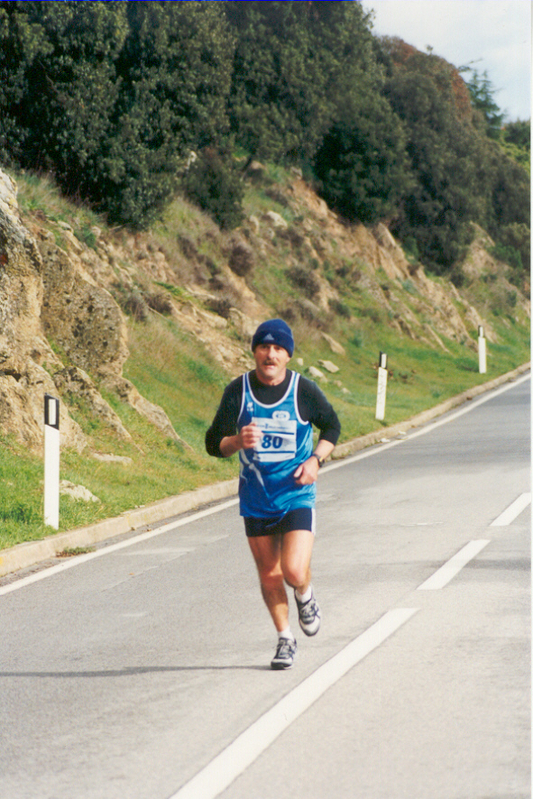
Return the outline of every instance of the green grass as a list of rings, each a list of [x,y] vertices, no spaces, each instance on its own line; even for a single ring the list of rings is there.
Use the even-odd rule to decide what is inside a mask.
[[[135,411],[111,394],[103,393],[132,436],[132,442],[120,441],[108,427],[92,416],[83,402],[77,401],[71,413],[86,434],[90,434],[94,451],[129,457],[133,463],[96,461],[89,453],[81,455],[71,450],[61,452],[61,478],[86,487],[102,502],[88,503],[65,496],[60,497],[60,530],[68,530],[117,515],[124,511],[207,484],[236,477],[238,471],[237,460],[225,461],[208,457],[204,449],[205,434],[228,377],[189,339],[180,332],[176,325],[158,317],[147,325],[131,324],[129,345],[131,354],[124,375],[134,382],[143,395],[166,410],[178,434],[192,447],[193,452],[167,438]],[[43,462],[16,442],[0,437],[0,549],[43,537],[54,531],[43,525]]]

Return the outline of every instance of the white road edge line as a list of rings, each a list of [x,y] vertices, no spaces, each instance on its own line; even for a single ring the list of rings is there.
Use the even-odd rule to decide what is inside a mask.
[[[490,540],[473,540],[466,545],[441,567],[429,578],[419,586],[417,590],[433,590],[440,589],[447,585],[461,570],[470,561],[485,547],[490,543]]]
[[[102,548],[96,551],[75,557],[70,560],[36,573],[4,586],[0,586],[0,596],[11,592],[45,578],[74,567],[91,560],[161,535],[166,532],[180,527],[238,504],[238,498],[234,498],[221,504],[206,509],[146,532]]]
[[[381,644],[412,617],[419,608],[404,608],[390,611],[307,678],[255,722],[169,799],[214,799],[223,791],[270,746],[272,742],[354,666]]]
[[[490,526],[506,526],[512,523],[531,502],[532,493],[523,493],[501,514],[492,522]]]

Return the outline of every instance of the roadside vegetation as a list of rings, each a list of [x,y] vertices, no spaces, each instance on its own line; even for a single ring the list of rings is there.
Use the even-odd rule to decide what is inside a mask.
[[[98,462],[87,453],[62,452],[61,478],[88,488],[101,502],[88,502],[60,496],[60,530],[74,529],[153,501],[238,475],[238,459],[221,460],[208,457],[204,450],[204,435],[230,376],[196,339],[184,331],[171,317],[148,308],[140,319],[132,307],[127,315],[130,355],[123,372],[146,398],[162,407],[188,447],[169,439],[112,394],[104,395],[133,437],[130,442],[121,441],[79,401],[70,411],[91,441],[91,450],[128,459],[117,462]],[[345,347],[345,355],[334,354],[321,336],[322,320],[295,315],[292,321],[298,346],[291,366],[303,372],[321,359],[334,361],[340,370],[322,387],[338,411],[343,425],[342,442],[401,421],[529,360],[529,326],[526,314],[518,308],[511,291],[495,293],[492,280],[471,283],[472,299],[498,335],[498,344],[488,344],[488,375],[479,375],[477,353],[465,344],[445,338],[446,350],[400,335],[391,326],[391,317],[361,285],[355,286],[342,258],[331,256],[329,267],[340,297],[328,317],[328,330]],[[43,524],[43,463],[15,441],[0,435],[0,549],[46,536],[52,531]],[[34,218],[68,222],[80,238],[87,236],[95,222],[105,230],[105,222],[91,211],[64,199],[49,178],[38,181],[32,176],[17,175],[21,209]],[[283,269],[287,256],[286,243],[281,238],[278,246],[273,245],[268,261],[248,277],[265,303],[280,310],[280,280],[283,307],[290,312],[302,299],[302,285],[295,286]],[[184,229],[201,241],[213,225],[208,216],[179,198],[169,209],[172,234],[164,223],[152,231],[168,249]],[[387,352],[389,373],[385,421],[375,421],[377,363],[380,351]],[[263,188],[248,188],[244,202],[248,215],[261,205]],[[406,302],[417,300],[413,285],[394,287]],[[288,173],[272,168],[281,189],[288,183]],[[215,263],[219,245],[211,236],[209,255]],[[162,291],[186,292],[178,286],[160,287]]]
[[[88,488],[100,502],[60,499],[60,530],[73,529],[171,495],[237,476],[237,459],[215,460],[204,454],[204,436],[229,375],[218,360],[173,318],[169,300],[176,297],[228,320],[236,299],[223,273],[233,235],[246,228],[248,248],[233,251],[233,270],[263,304],[292,325],[298,345],[292,367],[304,371],[321,360],[333,360],[340,370],[322,386],[342,417],[342,442],[400,421],[529,360],[529,318],[525,307],[530,285],[530,121],[506,121],[497,106],[489,78],[467,67],[460,71],[431,52],[421,53],[399,39],[379,39],[372,34],[372,20],[358,2],[69,2],[0,1],[0,165],[17,179],[19,205],[26,221],[51,232],[58,247],[66,246],[67,232],[97,251],[99,235],[114,242],[145,235],[176,267],[175,283],[149,281],[140,267],[127,266],[129,282],[109,289],[127,317],[130,355],[123,372],[146,398],[164,409],[186,445],[170,440],[114,395],[103,393],[133,438],[120,441],[79,399],[71,412],[91,442],[90,453],[63,452],[60,477]],[[312,223],[287,195],[297,174],[338,214],[339,225],[387,225],[415,270],[420,263],[433,279],[456,287],[492,327],[495,343],[488,342],[488,375],[478,375],[475,324],[471,320],[464,340],[400,333],[405,308],[421,329],[433,326],[432,312],[417,294],[415,279],[392,285],[386,274],[343,253],[336,239]],[[51,533],[43,524],[43,462],[0,432],[0,549]],[[479,227],[491,235],[496,268],[477,276],[463,268],[465,255]],[[379,351],[388,353],[389,376],[385,422],[374,420]],[[249,222],[274,211],[286,224],[260,241]],[[321,335],[325,330],[344,346],[345,355],[334,355]],[[209,301],[187,293],[199,273]],[[247,337],[229,324],[228,336],[246,349]],[[332,296],[326,309],[317,302],[325,283]],[[122,461],[98,461],[93,453],[120,456]],[[261,179],[252,177],[260,161]]]

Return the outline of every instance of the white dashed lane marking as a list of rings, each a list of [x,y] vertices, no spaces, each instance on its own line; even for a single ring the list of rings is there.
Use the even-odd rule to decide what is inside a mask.
[[[488,540],[474,540],[467,544],[429,578],[419,586],[417,590],[433,590],[440,589],[447,585],[464,567],[471,560],[486,546],[491,542]]]
[[[531,502],[531,493],[523,493],[501,514],[492,522],[490,526],[507,526],[513,522]]]

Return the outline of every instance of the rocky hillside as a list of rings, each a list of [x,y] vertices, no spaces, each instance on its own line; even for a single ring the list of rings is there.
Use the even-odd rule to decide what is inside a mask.
[[[495,298],[507,298],[512,322],[527,327],[530,310],[528,298],[507,280],[508,268],[490,257],[491,239],[479,228],[464,263],[458,266],[460,290],[450,282],[429,277],[420,263],[406,257],[383,223],[371,230],[361,225],[346,225],[316,195],[296,170],[275,182],[262,165],[253,163],[248,174],[249,189],[248,216],[240,228],[228,233],[184,203],[156,229],[140,235],[95,225],[81,235],[75,213],[70,220],[54,218],[41,208],[20,209],[15,181],[0,169],[0,428],[38,454],[43,444],[42,413],[44,392],[62,397],[62,446],[83,452],[92,442],[69,414],[69,406],[80,400],[121,439],[127,440],[131,434],[102,394],[116,396],[172,439],[187,447],[163,409],[146,399],[122,373],[128,358],[128,320],[159,314],[172,319],[183,333],[198,342],[222,365],[229,378],[250,365],[249,340],[255,326],[270,315],[282,315],[294,326],[298,338],[326,342],[333,355],[344,353],[346,331],[355,336],[364,318],[389,325],[401,339],[423,342],[428,348],[447,351],[451,342],[460,342],[475,353],[478,324],[483,324],[489,342],[497,343],[498,335],[494,326]],[[329,370],[323,363],[313,365],[318,378]],[[491,289],[491,296],[475,294],[480,285]]]

